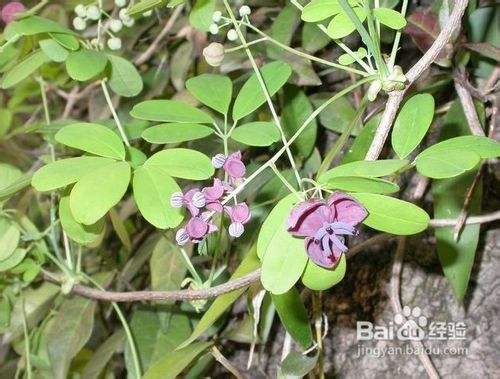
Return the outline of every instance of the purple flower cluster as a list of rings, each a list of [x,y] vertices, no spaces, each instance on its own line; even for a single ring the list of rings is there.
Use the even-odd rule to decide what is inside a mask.
[[[333,268],[338,262],[342,254],[348,250],[346,245],[345,236],[353,235],[357,234],[355,227],[367,217],[368,213],[366,209],[358,202],[350,196],[341,192],[334,192],[327,201],[320,199],[310,199],[300,203],[292,209],[288,219],[288,232],[294,236],[301,237],[305,237],[305,248],[310,259],[320,266],[327,268]]]
[[[201,188],[192,188],[185,191],[172,194],[170,201],[172,207],[178,208],[185,207],[189,212],[191,217],[185,226],[177,231],[176,236],[176,240],[179,245],[183,245],[189,242],[197,243],[202,241],[207,235],[218,230],[217,226],[210,221],[213,213],[224,213],[228,215],[231,221],[228,231],[231,236],[236,238],[241,236],[244,231],[244,225],[250,220],[251,216],[249,208],[246,203],[238,203],[233,206],[224,206],[222,200],[225,195],[229,196],[233,190],[233,185],[238,185],[244,178],[246,170],[245,166],[241,160],[241,154],[239,151],[232,154],[227,157],[221,154],[214,156],[212,160],[214,167],[223,169],[229,178],[229,182],[222,181],[218,178],[214,178],[212,186]]]
[[[2,21],[6,24],[8,24],[13,21],[14,21],[16,14],[23,12],[26,10],[25,6],[21,3],[16,1],[12,1],[4,5],[0,12],[0,17]]]

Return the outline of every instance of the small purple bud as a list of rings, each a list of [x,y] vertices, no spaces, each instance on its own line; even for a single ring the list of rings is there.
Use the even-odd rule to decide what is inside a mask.
[[[172,194],[170,200],[170,205],[175,208],[181,208],[183,205],[183,194],[180,192],[176,192]]]
[[[216,169],[222,168],[226,160],[226,157],[222,154],[216,154],[212,159],[212,164]]]
[[[244,227],[242,223],[238,222],[233,222],[235,223],[231,223],[228,230],[231,237],[237,238],[239,237],[243,234],[244,230]]]
[[[191,202],[192,200],[192,203],[195,207],[200,208],[204,207],[206,204],[206,200],[204,195],[202,192],[198,191],[199,192],[194,193]]]
[[[187,229],[181,228],[176,233],[176,240],[178,244],[178,245],[182,246],[186,244],[189,240],[189,236],[186,230]]]

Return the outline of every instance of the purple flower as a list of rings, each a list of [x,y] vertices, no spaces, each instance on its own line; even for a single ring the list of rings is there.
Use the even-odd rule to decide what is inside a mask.
[[[334,192],[327,201],[320,199],[311,199],[298,204],[291,212],[288,219],[288,231],[294,236],[301,237],[305,237],[305,246],[307,253],[311,260],[320,266],[327,268],[331,268],[335,266],[339,260],[342,254],[349,250],[345,244],[345,235],[354,235],[357,233],[355,227],[367,217],[368,213],[365,208],[352,197],[340,192]]]
[[[231,223],[228,230],[231,236],[237,238],[243,234],[244,230],[244,225],[250,220],[251,216],[250,210],[246,203],[240,203],[232,207],[228,206],[224,208],[226,212],[229,216],[231,220]]]
[[[15,1],[13,1],[8,3],[2,8],[1,13],[1,18],[5,24],[9,24],[10,22],[14,21],[16,14],[23,12],[27,9],[25,7],[22,3]]]
[[[202,192],[204,196],[206,208],[212,211],[222,213],[223,207],[220,200],[224,194],[226,192],[227,188],[221,180],[217,178],[215,178],[212,186],[203,188]]]
[[[241,152],[239,151],[228,156],[224,163],[222,167],[229,176],[233,183],[244,177],[246,172],[246,168],[241,159]]]
[[[183,245],[190,241],[196,243],[201,241],[209,234],[213,232],[217,231],[217,227],[213,224],[208,221],[208,213],[204,213],[199,216],[192,217],[185,226],[185,227],[178,230],[176,234],[176,240],[179,245]]]
[[[170,201],[171,206],[175,208],[179,208],[185,205],[190,212],[192,216],[197,216],[200,212],[200,208],[203,208],[206,204],[205,196],[199,189],[193,188],[184,193],[178,192],[172,194]]]

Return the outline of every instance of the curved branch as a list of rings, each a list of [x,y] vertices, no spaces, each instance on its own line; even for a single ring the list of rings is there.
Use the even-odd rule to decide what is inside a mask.
[[[454,7],[447,25],[444,26],[436,39],[430,48],[421,58],[406,74],[408,84],[404,90],[391,92],[384,112],[375,134],[374,139],[365,158],[367,160],[376,160],[381,152],[395,118],[404,94],[411,84],[429,67],[449,41],[454,32],[460,25],[461,19],[468,4],[468,0],[456,0]]]

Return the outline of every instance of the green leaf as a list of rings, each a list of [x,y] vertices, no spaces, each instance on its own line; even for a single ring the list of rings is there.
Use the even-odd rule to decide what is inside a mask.
[[[302,13],[301,17],[303,21],[308,22],[316,22],[321,21],[334,15],[341,13],[342,9],[339,4],[337,0],[313,0],[305,6]]]
[[[341,176],[337,177],[333,177],[325,183],[325,188],[330,189],[337,189],[350,192],[362,192],[384,194],[394,193],[399,191],[399,186],[396,184],[386,180],[374,178],[355,176]]]
[[[85,345],[91,336],[94,324],[94,317],[97,301],[77,296],[66,299],[62,302],[57,313],[54,318],[50,320],[50,325],[46,334],[46,340],[48,356],[51,364],[52,374],[54,379],[62,379],[67,378],[70,365],[72,360]],[[111,273],[100,273],[96,280],[99,282],[108,282],[111,278]]]
[[[163,237],[159,242],[154,250],[149,262],[151,277],[151,289],[158,291],[168,291],[180,289],[182,282],[186,275],[186,264],[182,256],[179,246],[176,244]],[[184,340],[192,333],[190,327],[186,335],[174,345],[176,346]]]
[[[404,104],[396,119],[391,138],[392,146],[398,156],[403,159],[407,157],[420,143],[426,134],[432,122],[434,114],[434,98],[429,94],[424,93],[413,96]]]
[[[392,9],[386,8],[374,8],[373,13],[374,17],[381,23],[386,26],[392,29],[397,30],[403,29],[407,24],[404,16],[400,13]]]
[[[77,222],[74,218],[70,210],[69,197],[68,195],[61,197],[59,205],[59,218],[64,231],[66,232],[69,238],[82,245],[92,245],[101,238],[105,223],[103,219],[101,219],[94,224],[90,225],[84,225]]]
[[[142,134],[143,139],[151,143],[161,144],[180,143],[194,140],[204,138],[212,134],[213,134],[213,129],[205,125],[190,123],[167,123],[165,124],[160,124],[146,129]]]
[[[299,378],[304,377],[315,368],[319,355],[318,353],[312,356],[302,354],[302,353],[291,351],[281,363],[281,373],[287,378]]]
[[[161,166],[148,165],[139,168],[134,172],[133,183],[134,198],[139,209],[144,218],[151,224],[160,229],[173,228],[179,225],[184,219],[180,208],[173,208],[170,204],[170,198],[173,193],[181,191],[178,185],[175,181]]]
[[[0,220],[0,261],[6,260],[8,258],[13,254],[19,243],[21,234],[19,229],[15,224],[10,222],[5,218],[1,217]]]
[[[363,223],[374,229],[393,234],[400,235],[409,235],[418,233],[426,229],[430,219],[428,214],[423,210],[414,204],[394,198],[378,194],[360,193],[354,193],[353,196],[368,210],[369,214]]]
[[[214,168],[210,159],[204,154],[195,150],[180,148],[175,148],[161,151],[155,154],[148,159],[144,165],[146,167],[156,166],[162,169],[164,173],[174,177],[195,180],[202,180],[210,178],[214,173]]]
[[[95,351],[90,359],[85,365],[81,374],[81,378],[86,379],[98,379],[110,360],[114,354],[123,349],[125,338],[125,334],[123,330],[118,330],[103,342]]]
[[[451,138],[443,141],[428,148],[421,153],[420,152],[419,158],[438,151],[459,150],[473,152],[480,156],[483,159],[495,158],[500,156],[500,143],[490,138],[479,136],[468,135]]]
[[[338,57],[338,62],[343,65],[349,65],[357,61],[356,60],[351,54],[345,53]],[[359,59],[363,59],[367,56],[367,52],[365,48],[361,47],[356,51],[358,52],[353,52]]]
[[[380,120],[381,115],[373,116],[363,127],[351,146],[347,151],[344,156],[342,160],[342,164],[344,164],[364,159],[370,147],[372,142]]]
[[[49,61],[49,59],[42,50],[36,50],[25,58],[25,59],[17,64],[4,75],[2,79],[1,86],[2,89],[7,89],[12,87],[28,77],[32,74],[45,63]]]
[[[196,0],[193,6],[189,15],[189,21],[192,26],[202,31],[208,31],[211,24],[213,23],[212,18],[215,8],[216,0]]]
[[[66,126],[59,130],[55,136],[56,141],[62,144],[100,156],[121,160],[125,160],[125,148],[119,136],[107,127],[98,124],[88,123],[77,123]]]
[[[179,348],[183,348],[189,345],[209,329],[234,302],[245,292],[246,288],[241,288],[217,297],[215,301],[210,306],[196,325],[190,337],[179,346]],[[231,277],[230,280],[238,279],[251,272],[257,269],[261,265],[256,254],[256,246],[254,245],[249,251]]]
[[[126,192],[130,179],[130,167],[128,163],[124,162],[115,162],[97,169],[85,175],[76,183],[71,192],[70,197],[70,206],[71,212],[77,222],[87,225],[91,225],[95,223],[108,212],[108,210],[118,203]]]
[[[57,42],[51,38],[38,41],[41,49],[49,59],[55,62],[64,62],[68,56],[68,51]]]
[[[234,129],[231,134],[231,138],[238,142],[242,143],[249,146],[268,146],[280,140],[280,133],[276,125],[272,122],[257,121],[257,122],[246,123]]]
[[[141,15],[144,13],[154,9],[160,6],[164,3],[165,3],[165,0],[143,0],[138,3],[136,3],[129,8],[127,14],[130,16],[134,16]]]
[[[262,258],[262,272],[261,281],[264,288],[274,294],[282,294],[288,291],[295,284],[302,274],[306,265],[308,260],[304,245],[304,240],[299,238],[293,237],[287,230],[287,219],[292,207],[298,200],[294,194],[291,194],[279,202],[268,217],[271,221],[266,220],[263,225],[259,235],[258,248],[260,250],[259,254]],[[285,213],[283,218],[278,218],[276,214],[280,214]]]
[[[78,81],[86,81],[91,79],[102,73],[107,65],[108,59],[107,55],[101,52],[95,50],[81,49],[81,50],[70,52],[66,61],[66,70],[71,78]]]
[[[326,35],[323,31],[319,29],[317,25],[311,23],[307,23],[303,25],[301,38],[302,42],[302,47],[309,53],[313,54],[326,47],[331,41],[328,35]]]
[[[236,98],[233,108],[233,120],[237,121],[251,113],[266,102],[266,98],[255,73],[245,82]],[[268,92],[271,97],[286,83],[292,72],[289,65],[280,61],[276,61],[267,64],[262,67],[260,71]]]
[[[139,119],[162,122],[195,123],[207,123],[211,124],[214,122],[211,116],[204,112],[192,106],[180,101],[172,100],[147,100],[134,106],[130,114],[134,117]]]
[[[70,158],[56,161],[40,168],[33,176],[31,183],[35,189],[42,192],[49,191],[69,185],[78,181],[79,179],[87,174],[111,164],[116,161],[108,158],[81,156],[83,157]]]
[[[314,110],[310,100],[300,88],[296,86],[286,85],[284,91],[284,104],[282,112],[282,127],[287,139],[291,138],[311,114]],[[315,145],[317,133],[317,123],[315,118],[292,144],[292,151],[301,157],[305,158],[310,155]]]
[[[129,61],[121,57],[109,54],[108,56],[111,66],[111,75],[109,81],[110,88],[118,95],[126,97],[133,97],[139,94],[143,88],[143,83],[142,79],[134,65]]]
[[[305,286],[313,290],[319,291],[328,289],[340,282],[344,278],[346,270],[346,261],[345,254],[342,254],[339,263],[332,269],[328,269],[317,265],[311,260],[308,261],[307,265],[302,277],[302,281]]]
[[[67,49],[73,51],[77,51],[80,46],[78,39],[74,36],[70,34],[59,33],[55,32],[51,32],[50,34],[49,32],[50,38],[51,37],[62,46]]]
[[[416,159],[416,166],[419,173],[425,176],[436,179],[449,178],[463,174],[463,173],[472,169],[480,162],[481,158],[479,155],[472,151],[467,151],[455,149],[448,149],[444,150],[439,150],[428,153],[422,156],[419,155]]]
[[[307,311],[296,288],[292,287],[285,293],[278,295],[272,293],[272,299],[280,319],[284,327],[291,336],[304,350],[310,347],[313,342],[311,329],[307,315]]]
[[[345,37],[349,35],[357,29],[346,13],[342,10],[341,12],[335,15],[329,24],[327,28],[327,32],[329,36],[333,39],[340,39]],[[354,7],[353,10],[359,19],[362,24],[366,18],[366,13],[364,9],[359,7]]]
[[[168,353],[156,363],[144,374],[143,379],[174,379],[180,375],[185,368],[199,355],[205,350],[213,344],[213,342],[196,342],[180,350],[178,350]]]
[[[184,314],[179,314],[167,312],[164,308],[143,307],[136,310],[133,314],[130,324],[131,332],[136,345],[142,370],[146,371],[164,357],[173,353],[177,345],[191,333],[190,319]],[[125,351],[125,359],[127,368],[129,372],[133,372],[133,363],[130,348],[127,343]]]
[[[232,83],[229,77],[215,74],[203,74],[186,81],[185,85],[188,90],[198,101],[223,114],[227,114],[230,106],[232,95]]]
[[[56,33],[69,34],[74,35],[75,33],[69,29],[63,27],[60,23],[38,16],[30,16],[13,22],[8,25],[5,31],[6,36],[3,36],[7,39],[14,34],[29,36],[45,33]]]
[[[346,129],[347,129],[354,119],[356,115],[356,110],[349,100],[345,97],[341,97],[328,105],[319,115],[319,122],[326,128],[335,132],[342,133]],[[320,93],[311,97],[313,104],[317,107],[321,106],[326,101],[332,97],[333,93]],[[359,135],[360,128],[355,127],[351,134],[354,135]]]
[[[331,179],[335,177],[344,176],[380,177],[390,175],[405,167],[409,162],[405,160],[391,159],[386,160],[368,161],[357,161],[344,164],[333,168],[321,175],[318,180],[321,184],[326,183]]]
[[[7,271],[16,266],[23,260],[26,255],[27,251],[26,249],[16,248],[6,259],[2,260],[0,260],[0,272],[4,272]]]

